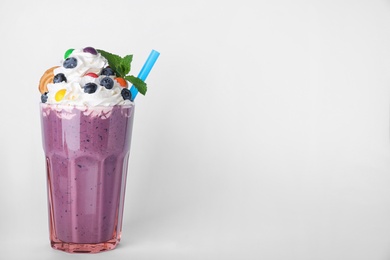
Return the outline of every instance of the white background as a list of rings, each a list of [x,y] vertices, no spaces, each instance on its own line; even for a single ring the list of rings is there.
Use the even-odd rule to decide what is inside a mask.
[[[0,259],[169,259],[366,260],[390,259],[390,149],[389,145],[390,59],[390,0],[291,0],[268,1],[264,0],[218,1],[207,0],[187,1],[128,1],[100,0],[86,1],[0,0],[0,19],[1,123],[0,130]],[[50,249],[48,236],[45,166],[40,131],[38,82],[44,70],[58,64],[66,49],[92,46],[123,55],[134,53],[132,72],[137,75],[152,48],[162,53],[147,81],[149,90],[146,96],[138,95],[126,197],[123,238],[119,247],[113,251],[92,255],[73,255]]]

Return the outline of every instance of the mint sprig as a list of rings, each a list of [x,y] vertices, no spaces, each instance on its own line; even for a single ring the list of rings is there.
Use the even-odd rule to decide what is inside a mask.
[[[145,95],[147,90],[147,84],[142,80],[137,77],[130,75],[124,77],[125,79],[133,84],[141,94]]]
[[[113,69],[117,76],[123,78],[133,84],[141,94],[145,95],[147,90],[147,85],[144,81],[139,78],[132,75],[128,75],[130,72],[133,55],[127,55],[123,57],[101,50],[96,50],[105,58],[106,58],[111,69]]]

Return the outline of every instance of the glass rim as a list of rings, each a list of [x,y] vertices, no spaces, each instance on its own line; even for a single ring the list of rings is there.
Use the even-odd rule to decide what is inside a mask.
[[[82,109],[105,109],[117,107],[128,108],[134,107],[135,105],[135,103],[126,104],[120,105],[122,104],[108,105],[104,105],[92,106],[82,105],[64,104],[57,104],[45,103],[39,102],[39,106],[42,107],[47,107],[65,109],[71,109],[75,108]]]

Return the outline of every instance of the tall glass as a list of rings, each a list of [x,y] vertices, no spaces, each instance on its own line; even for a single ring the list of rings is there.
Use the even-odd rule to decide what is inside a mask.
[[[105,107],[88,107],[52,105],[42,103],[40,106],[41,110],[42,138],[46,160],[49,218],[50,239],[52,248],[73,253],[79,252],[94,253],[114,249],[120,241],[121,235],[125,190],[134,114],[134,105]]]

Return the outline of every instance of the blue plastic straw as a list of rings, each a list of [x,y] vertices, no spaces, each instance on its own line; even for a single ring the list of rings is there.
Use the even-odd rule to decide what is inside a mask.
[[[139,78],[144,81],[145,81],[156,61],[160,54],[160,53],[154,50],[152,50],[150,54],[138,75],[138,79]],[[132,86],[130,89],[132,100],[133,102],[136,96],[137,96],[138,92],[137,88],[133,85]]]

